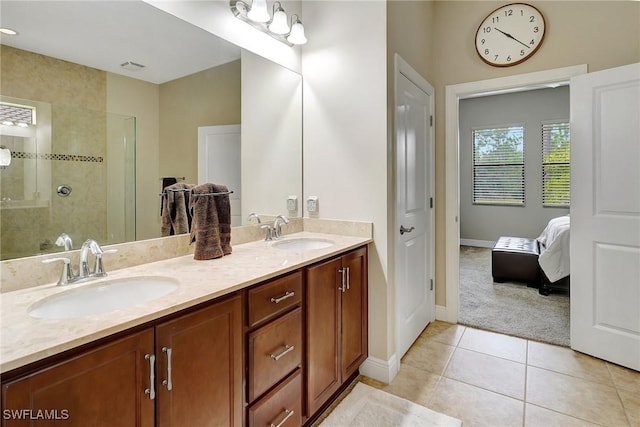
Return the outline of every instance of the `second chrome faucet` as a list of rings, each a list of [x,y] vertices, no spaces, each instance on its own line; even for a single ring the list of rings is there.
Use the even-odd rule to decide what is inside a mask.
[[[274,221],[273,226],[265,224],[260,227],[266,230],[265,241],[268,241],[280,239],[283,235],[282,229],[282,225],[290,223],[288,217],[281,215],[277,215]]]

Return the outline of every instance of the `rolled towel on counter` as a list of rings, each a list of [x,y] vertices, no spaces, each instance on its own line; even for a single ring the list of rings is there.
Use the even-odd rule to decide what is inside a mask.
[[[218,258],[231,253],[230,238],[230,205],[227,194],[216,195],[216,193],[227,192],[227,187],[208,183],[199,185],[192,189],[192,195],[190,205],[193,218],[190,243],[195,243],[194,260],[204,260]],[[221,226],[220,214],[227,225]],[[226,197],[227,201],[219,200]]]

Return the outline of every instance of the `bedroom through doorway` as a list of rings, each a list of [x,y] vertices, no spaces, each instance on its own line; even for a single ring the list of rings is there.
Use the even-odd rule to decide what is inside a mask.
[[[569,192],[570,145],[569,124],[569,85],[565,84],[541,87],[514,92],[461,99],[459,103],[459,185],[460,203],[459,302],[458,324],[569,347],[569,299],[568,288],[553,289],[548,296],[542,295],[537,288],[544,274],[554,283],[568,274],[569,230],[563,237],[551,224],[568,221],[570,197]],[[504,258],[492,258],[492,248],[502,236],[510,246]],[[540,262],[547,268],[540,272],[538,266],[538,256],[541,252]],[[555,244],[549,235],[550,231],[558,238]],[[564,269],[557,266],[566,261]]]

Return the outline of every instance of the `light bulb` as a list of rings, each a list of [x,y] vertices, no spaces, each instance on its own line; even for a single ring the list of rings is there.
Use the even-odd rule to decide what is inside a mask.
[[[267,0],[253,0],[251,7],[247,15],[248,18],[255,22],[259,22],[261,23],[268,22],[270,18],[267,8]]]
[[[271,23],[268,28],[272,32],[276,34],[285,34],[289,33],[290,29],[287,20],[288,22],[287,16],[284,10],[279,6],[274,13],[273,19]]]
[[[307,40],[304,33],[304,27],[297,15],[293,15],[295,19],[292,25],[290,34],[287,38],[288,41],[293,44],[306,44]],[[293,16],[292,19],[293,21]]]

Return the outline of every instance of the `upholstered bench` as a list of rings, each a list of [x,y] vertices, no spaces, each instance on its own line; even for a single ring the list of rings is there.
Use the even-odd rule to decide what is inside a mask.
[[[529,287],[538,287],[540,279],[538,262],[539,252],[539,246],[536,239],[516,237],[500,237],[496,243],[492,250],[492,273],[494,282],[515,281],[526,282]]]

